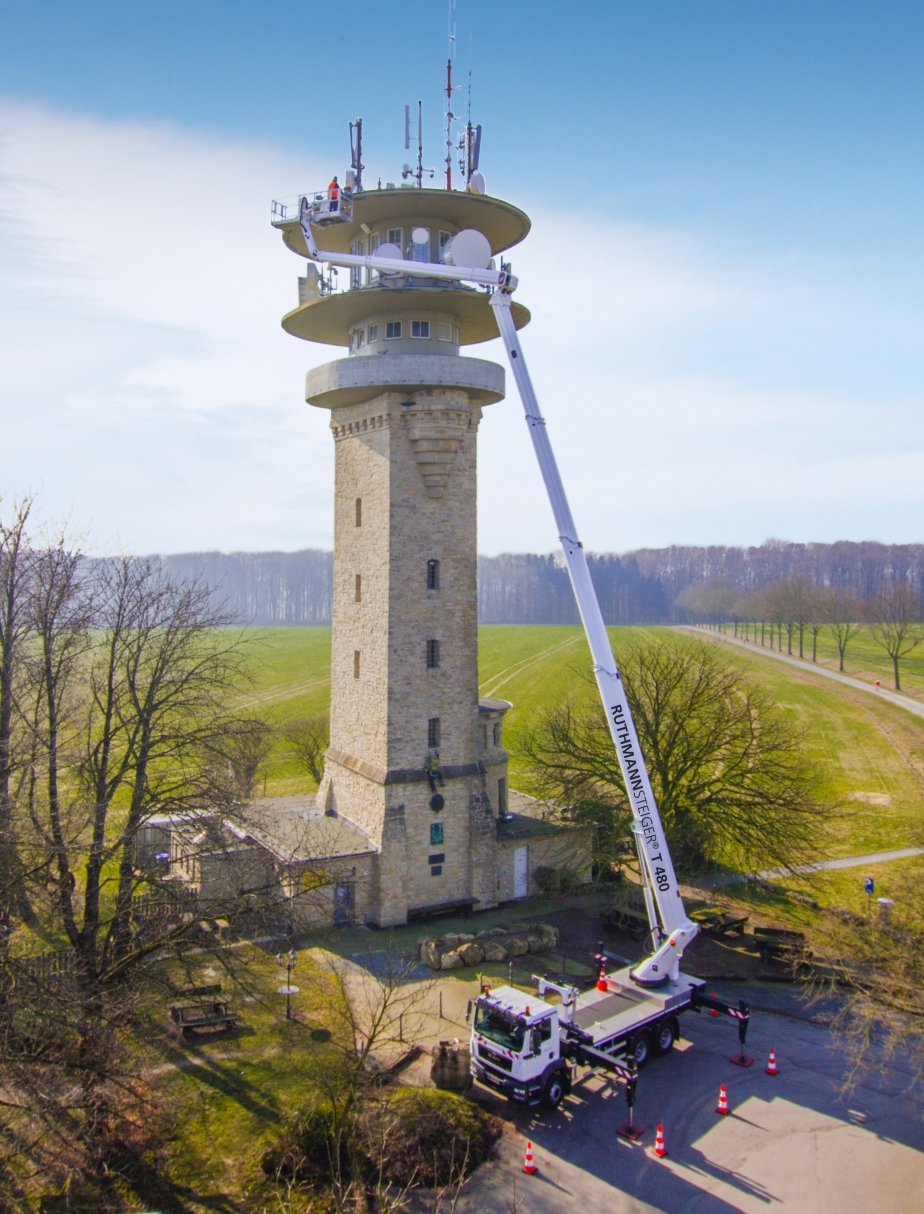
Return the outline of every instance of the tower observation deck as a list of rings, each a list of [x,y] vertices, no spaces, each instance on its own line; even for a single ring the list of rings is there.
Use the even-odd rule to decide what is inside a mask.
[[[530,870],[548,862],[552,831],[520,811],[528,799],[508,792],[503,730],[507,701],[479,698],[477,638],[476,438],[483,408],[505,397],[504,368],[486,360],[460,356],[460,348],[499,336],[490,290],[412,273],[406,263],[444,264],[459,233],[495,258],[524,239],[531,227],[526,214],[508,203],[468,190],[408,188],[321,192],[302,196],[292,208],[274,202],[272,220],[290,251],[310,260],[299,286],[299,305],[281,320],[285,331],[303,340],[344,347],[348,355],[307,372],[306,402],[330,410],[335,449],[334,571],[330,741],[317,806],[352,823],[369,841],[375,858],[366,885],[355,888],[354,916],[379,925],[405,923],[409,915],[454,908],[483,909],[531,891]],[[310,210],[311,233],[320,251],[401,259],[401,272],[389,273],[355,265],[341,272],[347,289],[340,290],[311,257],[299,219]],[[515,302],[511,310],[517,329],[529,323],[529,310]]]

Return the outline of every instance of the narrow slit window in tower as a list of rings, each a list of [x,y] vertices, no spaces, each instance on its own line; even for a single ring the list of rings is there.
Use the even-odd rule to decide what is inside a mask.
[[[497,791],[498,805],[498,816],[502,818],[506,817],[508,813],[507,786],[506,778],[500,778],[498,781]]]
[[[360,676],[360,650],[355,650],[353,657],[353,677],[358,680]]]
[[[354,601],[358,603],[362,601],[362,574],[356,574],[355,578]]]
[[[428,721],[428,748],[438,748],[440,745],[440,737],[441,733],[440,724],[440,718],[430,718]]]
[[[502,735],[500,723],[495,723],[493,727],[493,743],[495,747],[500,747]]]
[[[436,639],[428,639],[426,650],[426,666],[430,669],[438,668],[440,665],[440,642]]]
[[[355,525],[359,528],[362,524],[362,499],[358,496],[355,500]]]
[[[442,845],[444,843],[443,822],[432,822],[430,825],[430,846]]]
[[[439,579],[440,564],[439,560],[431,559],[427,563],[427,581],[426,585],[428,590],[438,590],[440,586],[440,577]]]
[[[449,232],[440,230],[439,235],[439,259],[440,263],[444,263],[445,257],[445,247],[452,235]]]

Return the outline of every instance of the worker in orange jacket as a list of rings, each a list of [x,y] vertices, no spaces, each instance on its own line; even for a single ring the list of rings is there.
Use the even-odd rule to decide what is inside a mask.
[[[340,189],[337,176],[335,174],[328,188],[328,197],[332,204],[330,210],[338,210]]]

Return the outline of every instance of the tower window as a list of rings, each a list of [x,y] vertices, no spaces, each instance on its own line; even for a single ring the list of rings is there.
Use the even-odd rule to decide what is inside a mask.
[[[362,601],[362,574],[356,574],[355,577],[354,601],[358,603]]]
[[[426,645],[426,666],[431,669],[440,667],[440,644],[439,640],[433,639],[428,639]]]
[[[360,650],[355,650],[353,657],[353,677],[358,680],[360,676]]]
[[[412,321],[412,338],[430,338],[430,325],[429,321]]]
[[[501,744],[501,727],[500,723],[495,723],[493,727],[493,743],[495,747],[499,747]]]
[[[442,845],[444,841],[444,827],[442,822],[432,822],[430,825],[430,846]]]
[[[489,744],[488,739],[488,728],[485,724],[481,726],[482,742],[483,748],[487,749]]]
[[[439,576],[440,564],[439,560],[431,559],[427,563],[427,578],[426,585],[428,590],[438,590],[440,586],[440,580]]]
[[[368,342],[371,343],[378,341],[378,324],[368,326]]]
[[[443,322],[439,322],[438,333],[439,339],[440,341],[451,342],[453,341],[453,326],[451,323]]]
[[[441,731],[439,718],[430,718],[428,721],[428,748],[438,748],[440,744]]]
[[[451,238],[451,233],[441,230],[439,233],[439,259],[440,263],[444,263],[444,258],[445,246]]]
[[[402,336],[402,322],[398,321],[399,322],[386,322],[386,339],[400,339]]]
[[[438,876],[442,875],[442,865],[433,865],[430,869],[431,876]]]
[[[445,853],[437,853],[429,855],[428,860],[429,864],[441,864],[445,862]]]
[[[355,525],[359,528],[362,524],[362,499],[358,496],[355,500]]]
[[[506,778],[502,778],[498,780],[497,792],[498,804],[498,816],[502,818],[506,817],[508,813],[507,784]]]
[[[387,231],[387,242],[395,244],[400,248],[402,248],[402,229],[391,229]]]

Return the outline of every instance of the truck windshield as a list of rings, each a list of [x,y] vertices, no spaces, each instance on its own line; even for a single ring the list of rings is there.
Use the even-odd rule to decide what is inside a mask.
[[[517,1053],[521,1052],[524,1041],[524,1025],[494,1008],[478,1006],[475,1021],[475,1031],[500,1045]]]

